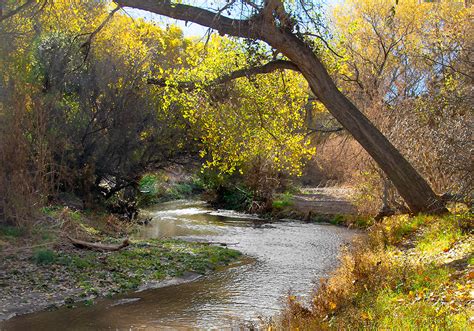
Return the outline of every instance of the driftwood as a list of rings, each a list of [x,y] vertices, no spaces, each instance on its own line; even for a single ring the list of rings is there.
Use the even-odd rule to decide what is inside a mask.
[[[225,246],[238,245],[239,243],[240,242],[232,243],[216,242],[198,242],[198,243],[206,245],[214,245]]]
[[[96,250],[103,251],[117,251],[123,248],[128,246],[130,243],[128,238],[124,239],[122,243],[118,245],[109,245],[98,243],[93,243],[80,240],[67,236],[68,239],[72,242],[74,246],[80,248]]]

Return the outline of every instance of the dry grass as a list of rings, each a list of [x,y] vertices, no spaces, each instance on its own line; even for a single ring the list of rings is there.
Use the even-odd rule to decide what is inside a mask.
[[[390,217],[370,228],[367,237],[358,241],[353,247],[342,252],[340,267],[327,279],[321,281],[315,293],[310,307],[306,307],[290,296],[285,310],[273,324],[272,328],[283,329],[320,330],[332,329],[343,330],[361,329],[392,330],[466,330],[472,327],[474,272],[473,260],[474,240],[472,235],[473,223],[473,215],[466,212],[440,217],[419,215],[415,217],[404,215]]]

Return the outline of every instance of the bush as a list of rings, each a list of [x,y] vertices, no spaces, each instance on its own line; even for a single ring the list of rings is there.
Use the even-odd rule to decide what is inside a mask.
[[[276,209],[283,209],[283,208],[291,206],[293,202],[292,203],[293,196],[291,193],[287,192],[283,193],[285,194],[281,194],[277,195],[276,199],[272,201],[272,207]]]
[[[181,176],[174,178],[172,176],[168,176],[162,172],[157,172],[159,173],[147,174],[142,177],[139,182],[139,188],[140,192],[139,201],[139,206],[146,206],[165,201],[189,198],[194,195],[204,191],[204,184],[203,180],[197,177]]]
[[[231,187],[227,187],[223,186],[217,190],[218,196],[217,205],[223,208],[237,210],[248,210],[251,206],[254,199],[253,193],[244,187],[235,186]]]
[[[52,251],[48,249],[42,249],[35,252],[34,251],[33,259],[36,264],[40,265],[44,265],[51,264],[55,262],[57,257],[55,252]]]
[[[23,228],[21,228],[13,226],[4,225],[0,225],[0,235],[8,237],[13,237],[13,238],[22,236],[25,232]]]

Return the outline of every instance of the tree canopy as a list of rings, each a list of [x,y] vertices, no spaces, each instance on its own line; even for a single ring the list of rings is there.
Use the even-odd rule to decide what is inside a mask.
[[[306,37],[311,36],[325,40],[318,34],[321,21],[317,2],[284,2],[279,0],[257,1],[242,1],[218,2],[210,9],[195,5],[165,1],[135,0],[116,0],[117,4],[136,8],[177,19],[197,23],[219,31],[219,33],[237,37],[264,41],[278,53],[292,61],[298,68],[309,84],[312,91],[338,121],[345,127],[373,158],[394,184],[398,191],[413,211],[444,211],[442,204],[426,181],[386,138],[337,87],[322,63],[312,42]]]

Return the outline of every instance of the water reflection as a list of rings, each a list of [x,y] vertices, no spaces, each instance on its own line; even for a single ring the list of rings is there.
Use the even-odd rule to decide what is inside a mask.
[[[325,225],[309,224],[293,221],[264,224],[253,217],[226,211],[213,211],[202,203],[184,202],[172,202],[150,210],[153,220],[138,236],[143,237],[178,237],[188,240],[200,240],[232,243],[248,257],[236,265],[216,272],[190,283],[141,292],[118,298],[100,300],[96,306],[73,309],[62,309],[52,312],[46,312],[17,318],[0,325],[0,328],[23,330],[30,329],[74,329],[81,330],[100,329],[161,328],[182,329],[195,328],[223,328],[236,327],[247,321],[258,321],[259,316],[268,317],[277,313],[284,298],[290,289],[299,297],[307,297],[311,294],[312,281],[324,277],[331,268],[335,266],[340,245],[349,240],[353,234],[346,229]],[[133,300],[118,301],[124,298]]]

